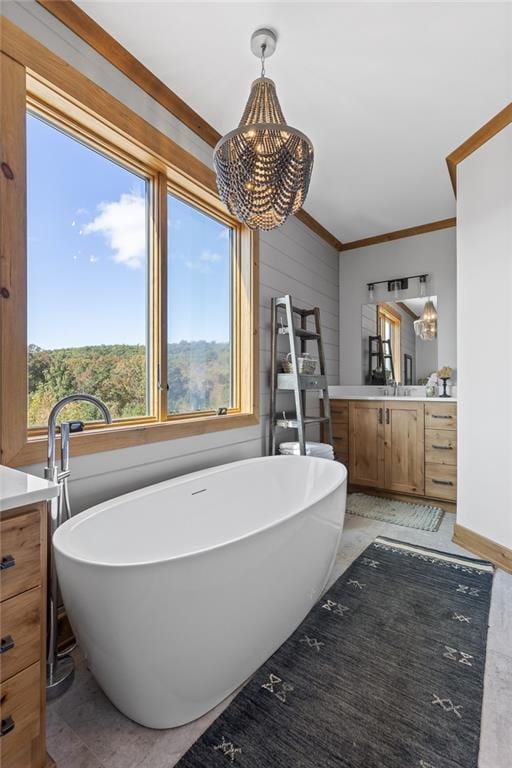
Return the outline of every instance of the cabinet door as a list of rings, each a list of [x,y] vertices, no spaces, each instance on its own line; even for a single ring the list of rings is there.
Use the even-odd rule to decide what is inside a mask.
[[[384,403],[385,413],[385,489],[393,491],[414,494],[423,495],[425,487],[424,472],[424,403],[400,401],[388,401]]]
[[[383,401],[350,401],[349,412],[349,468],[351,484],[372,487],[382,488],[384,484],[384,442]]]

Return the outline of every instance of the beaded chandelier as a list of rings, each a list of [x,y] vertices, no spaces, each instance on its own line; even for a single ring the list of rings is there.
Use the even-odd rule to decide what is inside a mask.
[[[251,229],[270,230],[281,226],[288,216],[295,214],[303,205],[307,195],[313,165],[314,153],[310,140],[300,131],[287,125],[278,100],[274,82],[265,76],[265,59],[275,51],[276,37],[272,30],[262,29],[254,33],[251,39],[251,50],[261,58],[261,76],[252,83],[250,95],[238,127],[224,136],[215,147],[214,158],[219,193],[230,212]]]
[[[438,315],[434,304],[430,298],[425,304],[421,318],[413,322],[416,335],[420,337],[423,340],[432,340],[437,338],[437,327]]]

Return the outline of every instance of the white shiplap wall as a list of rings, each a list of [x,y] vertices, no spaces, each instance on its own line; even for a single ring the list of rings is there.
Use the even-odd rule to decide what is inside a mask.
[[[292,218],[282,229],[260,235],[260,314],[261,348],[260,356],[261,424],[256,426],[74,458],[72,462],[71,490],[73,507],[76,512],[104,499],[187,472],[236,460],[260,455],[265,452],[268,425],[270,336],[269,329],[271,296],[290,292],[298,305],[321,307],[329,383],[339,384],[339,269],[337,252],[297,220]],[[167,111],[32,0],[4,0],[1,13],[124,103],[205,163],[211,165],[211,148]],[[42,466],[25,468],[36,474],[41,474]]]

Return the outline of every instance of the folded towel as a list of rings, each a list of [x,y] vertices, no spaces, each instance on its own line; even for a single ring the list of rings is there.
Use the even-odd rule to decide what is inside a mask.
[[[306,455],[321,458],[330,459],[334,459],[334,454],[332,446],[322,443],[306,442]],[[279,445],[279,450],[282,455],[300,455],[300,444],[297,442],[286,442]]]

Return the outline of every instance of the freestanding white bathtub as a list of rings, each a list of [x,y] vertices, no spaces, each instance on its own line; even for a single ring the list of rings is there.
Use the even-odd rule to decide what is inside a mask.
[[[343,525],[346,496],[346,469],[337,462],[307,457],[280,456],[241,461],[183,476],[113,499],[76,515],[57,530],[53,540],[59,579],[70,621],[92,672],[105,693],[123,713],[144,726],[167,729],[190,721],[210,710],[252,674],[294,631],[325,589],[334,561]]]

